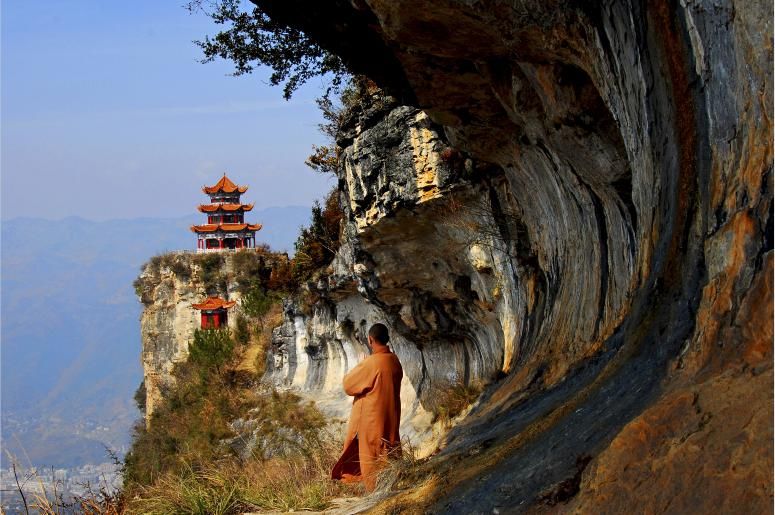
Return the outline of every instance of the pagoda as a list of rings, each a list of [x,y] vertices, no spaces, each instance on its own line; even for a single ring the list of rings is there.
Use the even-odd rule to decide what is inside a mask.
[[[204,302],[196,304],[192,304],[193,308],[201,311],[201,329],[217,329],[222,327],[226,327],[228,323],[227,310],[235,305],[237,301],[226,301],[216,296],[214,297],[208,297]]]
[[[207,215],[207,224],[191,226],[191,230],[197,234],[197,252],[215,252],[227,249],[255,248],[255,232],[262,228],[262,224],[249,224],[244,221],[244,213],[251,210],[254,204],[242,204],[240,198],[243,193],[248,190],[247,186],[237,186],[225,174],[214,186],[206,186],[201,189],[210,197],[210,204],[198,205],[198,210]]]

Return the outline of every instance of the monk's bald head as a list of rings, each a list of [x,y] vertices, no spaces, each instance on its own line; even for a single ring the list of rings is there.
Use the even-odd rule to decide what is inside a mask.
[[[387,328],[384,324],[376,323],[369,329],[368,335],[373,339],[379,343],[383,345],[387,345],[389,341],[389,333]]]

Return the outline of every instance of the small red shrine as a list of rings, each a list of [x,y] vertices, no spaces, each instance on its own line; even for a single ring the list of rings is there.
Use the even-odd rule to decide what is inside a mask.
[[[249,188],[245,186],[238,186],[229,179],[224,172],[223,176],[214,186],[206,186],[201,189],[210,197],[210,203],[197,206],[200,212],[207,214],[207,224],[191,226],[191,230],[197,234],[197,252],[209,252],[227,249],[255,248],[255,233],[262,228],[262,224],[250,224],[244,222],[244,213],[253,209],[254,204],[241,204],[240,196]]]
[[[227,326],[228,322],[227,310],[235,305],[237,301],[226,301],[217,296],[215,297],[208,297],[204,302],[197,304],[192,304],[192,307],[201,311],[201,329],[216,329]]]

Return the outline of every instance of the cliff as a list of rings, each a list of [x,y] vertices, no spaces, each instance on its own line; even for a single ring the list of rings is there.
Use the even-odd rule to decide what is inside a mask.
[[[766,3],[706,2],[395,2],[311,3],[256,0],[274,19],[300,29],[397,97],[362,111],[341,129],[337,143],[343,151],[338,185],[345,208],[345,241],[329,271],[310,285],[307,302],[286,305],[286,323],[276,331],[268,372],[274,382],[308,392],[333,414],[346,414],[347,402],[338,390],[341,377],[364,353],[364,332],[373,321],[386,321],[405,370],[403,432],[428,450],[442,449],[379,497],[378,509],[464,513],[501,511],[646,512],[760,512],[771,508],[772,428],[772,27]],[[433,425],[455,384],[484,391],[446,435]]]
[[[175,387],[175,379],[172,372],[176,363],[185,362],[189,355],[189,345],[193,342],[194,331],[201,326],[200,314],[191,304],[200,302],[208,296],[216,295],[225,299],[237,301],[238,305],[229,310],[228,326],[234,331],[241,311],[240,301],[251,280],[260,277],[268,277],[273,266],[279,261],[287,262],[287,255],[259,251],[249,252],[198,255],[184,252],[175,252],[154,257],[145,264],[139,277],[135,282],[135,290],[144,307],[141,317],[141,360],[144,372],[145,398],[145,421],[149,424],[155,408],[168,390]]]
[[[276,21],[299,29],[393,95],[372,94],[339,127],[339,193],[344,212],[341,245],[331,265],[314,276],[301,295],[284,303],[284,322],[274,330],[265,380],[312,398],[332,418],[346,418],[351,401],[340,390],[342,376],[366,354],[365,331],[377,320],[391,327],[391,344],[404,366],[402,431],[426,458],[398,475],[360,507],[381,512],[461,513],[520,512],[622,513],[627,511],[689,513],[759,513],[772,507],[772,25],[767,2],[513,2],[316,2],[255,0]],[[181,276],[162,267],[147,269],[142,280],[144,361],[150,410],[168,381],[171,364],[184,358],[193,315],[186,306],[204,291],[193,261]],[[218,290],[234,299],[229,279]]]

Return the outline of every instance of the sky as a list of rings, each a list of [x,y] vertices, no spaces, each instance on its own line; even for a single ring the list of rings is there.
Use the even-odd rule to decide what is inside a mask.
[[[197,204],[207,202],[200,186],[215,183],[225,171],[236,182],[251,187],[242,198],[260,208],[291,205],[310,205],[335,185],[335,178],[318,174],[303,165],[313,145],[325,142],[317,126],[323,120],[314,101],[325,85],[317,79],[304,86],[290,102],[283,99],[281,87],[270,86],[266,69],[236,78],[230,62],[200,63],[201,51],[192,41],[217,33],[219,27],[202,13],[192,14],[183,7],[185,0],[138,0],[131,2],[108,0],[5,0],[2,5],[0,93],[0,213],[4,220],[18,216],[54,219],[77,216],[93,220],[146,217],[180,217],[195,212]]]

